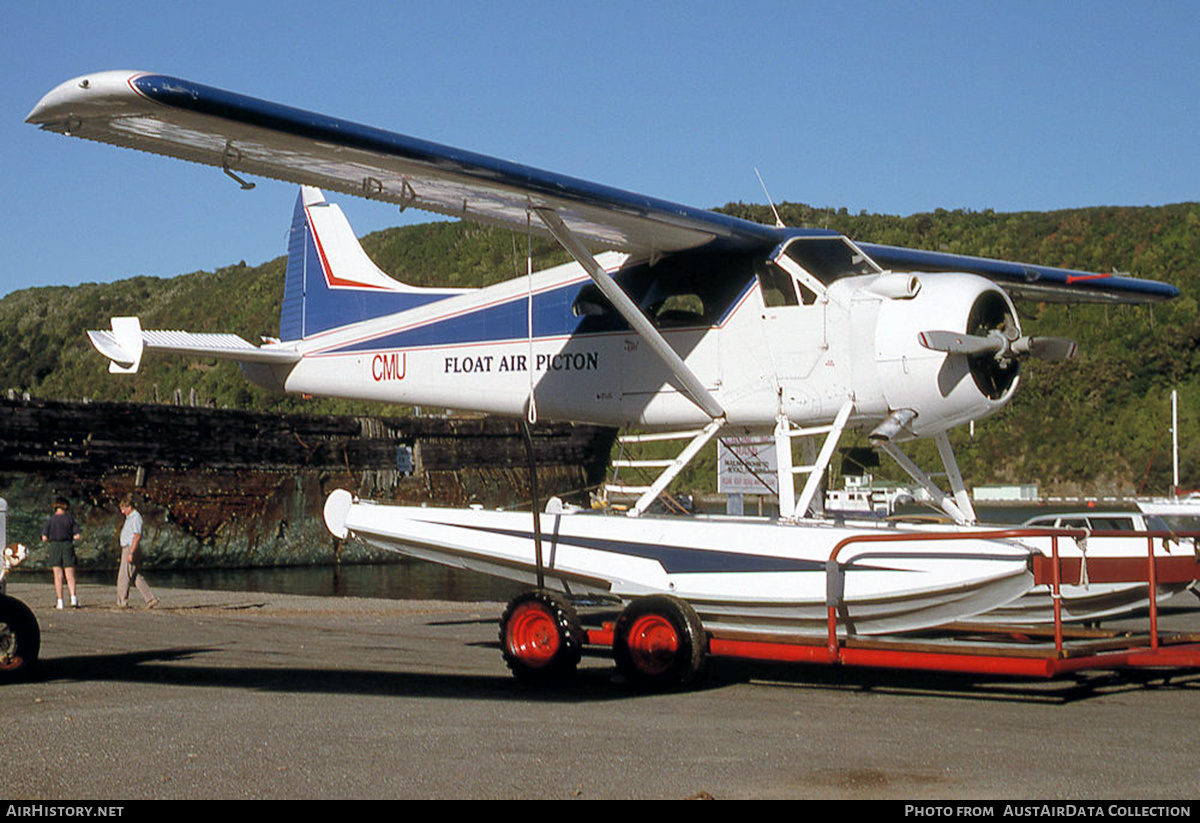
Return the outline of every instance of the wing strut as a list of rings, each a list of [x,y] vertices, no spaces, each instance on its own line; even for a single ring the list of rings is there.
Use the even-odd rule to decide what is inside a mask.
[[[725,411],[695,374],[618,284],[603,269],[580,240],[566,225],[554,210],[546,207],[532,207],[555,238],[585,270],[606,298],[665,363],[679,382],[682,392],[713,420],[724,422]]]

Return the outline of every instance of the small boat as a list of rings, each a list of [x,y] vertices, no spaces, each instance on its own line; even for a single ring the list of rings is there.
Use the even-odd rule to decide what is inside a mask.
[[[1200,492],[1193,492],[1183,497],[1156,498],[1149,500],[1136,500],[1139,511],[1148,517],[1152,516],[1160,518],[1173,530],[1200,531]]]
[[[327,497],[325,523],[337,538],[350,538],[410,556],[536,585],[541,575],[545,588],[573,595],[602,595],[629,602],[643,595],[667,594],[688,602],[706,628],[778,633],[827,632],[830,604],[836,609],[839,631],[849,634],[880,634],[918,630],[965,619],[997,608],[1027,592],[1034,585],[1031,562],[1032,549],[1013,539],[988,539],[956,526],[912,530],[880,524],[835,524],[714,517],[623,517],[553,506],[540,516],[541,563],[531,513],[396,506],[357,499],[340,489]]]
[[[1132,570],[1131,575],[1144,574],[1151,548],[1159,564],[1175,561],[1190,563],[1195,555],[1194,538],[1148,538],[1148,533],[1169,534],[1172,530],[1160,517],[1133,510],[1089,511],[1041,515],[1027,520],[1022,526],[1037,529],[1056,528],[1085,530],[1088,536],[1082,542],[1067,538],[1058,540],[1059,556],[1079,570],[1069,582],[1065,581],[1060,590],[1062,621],[1091,622],[1123,616],[1148,607],[1150,602],[1148,582],[1093,582],[1088,575],[1089,561]],[[1020,598],[976,618],[972,622],[994,624],[1045,624],[1054,622],[1053,600],[1049,585],[1038,585]],[[1156,585],[1156,599],[1159,604],[1185,590],[1194,583],[1176,581]],[[1051,551],[1049,537],[1033,536],[1022,540],[1048,556]]]

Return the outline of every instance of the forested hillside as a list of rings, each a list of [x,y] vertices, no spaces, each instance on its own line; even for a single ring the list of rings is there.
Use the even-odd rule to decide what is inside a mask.
[[[954,438],[965,473],[972,482],[1037,482],[1044,492],[1167,492],[1170,482],[1169,392],[1179,389],[1183,486],[1200,487],[1200,323],[1196,296],[1200,287],[1200,203],[1141,208],[1109,207],[1038,213],[939,211],[902,217],[817,209],[785,202],[779,209],[787,224],[829,227],[863,240],[1098,271],[1116,271],[1173,283],[1183,291],[1181,298],[1152,308],[1018,304],[1026,332],[1074,337],[1080,343],[1081,355],[1070,364],[1025,363],[1018,399],[1003,413],[977,424],[973,442],[964,427]],[[284,262],[283,257],[254,268],[242,264],[165,279],[138,277],[113,283],[23,290],[0,299],[0,387],[45,398],[169,402],[176,392],[222,406],[290,411],[353,412],[369,407],[345,401],[314,400],[271,394],[246,383],[232,364],[150,356],[137,376],[112,376],[86,340],[85,329],[106,328],[111,315],[139,314],[145,327],[236,332],[251,340],[277,333]],[[415,285],[469,286],[495,282],[524,273],[526,244],[524,235],[467,224],[434,223],[373,233],[363,244],[383,269]],[[539,267],[562,261],[566,256],[550,242],[536,242],[533,255]],[[721,211],[772,223],[768,207],[731,203]],[[932,451],[917,456],[930,461]]]

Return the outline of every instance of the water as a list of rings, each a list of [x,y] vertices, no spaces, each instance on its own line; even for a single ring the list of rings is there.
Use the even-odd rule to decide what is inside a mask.
[[[529,587],[518,583],[409,558],[391,562],[335,566],[179,570],[153,569],[147,570],[147,577],[154,587],[247,592],[268,592],[314,596],[355,597],[414,600],[431,599],[459,602],[506,602]],[[981,519],[999,526],[1017,525],[1032,515],[1052,511],[1057,507],[1023,505],[984,507],[980,510]],[[83,582],[115,585],[116,571],[90,572],[81,570],[78,574]],[[1079,510],[1086,506],[1065,504],[1057,508]]]
[[[146,573],[147,580],[156,588],[174,588],[250,592],[267,592],[313,596],[356,597],[415,600],[430,599],[464,602],[494,601],[505,602],[529,587],[513,582],[417,560],[406,559],[390,563],[334,566],[183,570],[149,569]],[[116,573],[112,572],[79,572],[79,580],[90,583],[115,583]]]

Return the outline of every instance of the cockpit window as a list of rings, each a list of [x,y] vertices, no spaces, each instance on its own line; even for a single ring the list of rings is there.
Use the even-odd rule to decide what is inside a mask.
[[[841,278],[853,276],[879,273],[881,269],[868,257],[854,246],[844,237],[823,237],[819,238],[797,238],[787,245],[784,253],[826,286]]]

